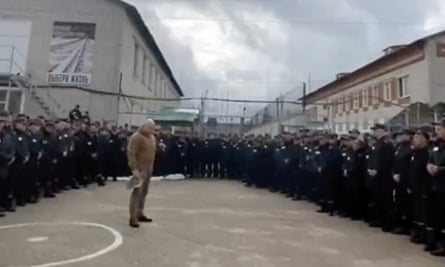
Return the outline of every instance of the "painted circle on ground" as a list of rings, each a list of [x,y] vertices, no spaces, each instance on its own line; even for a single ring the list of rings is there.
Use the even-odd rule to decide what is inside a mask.
[[[32,238],[28,238],[27,241],[28,242],[35,243],[47,241],[50,238],[46,237],[30,237]]]
[[[26,223],[0,226],[0,230],[19,228],[37,226],[46,226],[63,225],[82,226],[100,228],[107,231],[113,235],[114,240],[111,244],[104,248],[90,254],[75,258],[54,262],[44,263],[35,265],[23,266],[20,267],[46,267],[61,266],[85,261],[93,259],[99,257],[112,251],[116,249],[123,244],[123,238],[121,234],[115,229],[105,225],[101,224],[92,223],[84,222],[36,222],[34,223]],[[45,237],[33,237],[29,239],[28,238],[28,242],[43,242],[48,239]]]

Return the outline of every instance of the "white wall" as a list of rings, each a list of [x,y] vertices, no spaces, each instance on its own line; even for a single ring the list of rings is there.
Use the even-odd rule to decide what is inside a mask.
[[[304,116],[297,116],[299,115],[284,119],[280,123],[279,121],[275,121],[262,125],[257,126],[246,133],[247,134],[252,134],[259,135],[270,134],[271,136],[275,136],[281,133],[280,128],[281,125],[285,128],[302,127],[304,127],[305,121]]]
[[[428,60],[423,60],[388,73],[360,84],[352,87],[340,93],[330,96],[326,101],[332,101],[343,95],[349,94],[358,90],[363,90],[372,87],[377,84],[393,79],[409,75],[407,85],[411,103],[418,102],[425,102],[430,100],[430,93],[428,89],[429,82],[428,67]],[[351,110],[349,115],[343,114],[342,116],[336,115],[333,121],[337,133],[344,133],[352,129],[357,128],[362,131],[367,131],[375,123],[385,123],[403,110],[408,104],[399,105],[396,100],[392,106],[385,107],[381,102],[376,110],[370,105],[367,112],[363,111],[363,107],[357,114],[352,111]]]
[[[124,17],[121,53],[122,57],[120,64],[120,71],[123,75],[122,86],[123,92],[127,94],[150,98],[179,98],[179,95],[173,90],[173,85],[163,71],[156,59],[152,50],[144,42],[142,38],[128,17]],[[154,112],[158,111],[165,106],[166,102],[151,100],[133,100],[133,110],[127,110],[127,108],[122,102],[120,110],[132,112]],[[122,115],[119,120],[123,123],[127,123],[138,124],[142,122],[146,119],[146,115]],[[135,47],[136,43],[138,48],[138,63],[135,69]],[[176,107],[179,103],[171,102],[166,106]],[[145,79],[143,79],[143,63],[145,59]]]
[[[117,92],[119,66],[121,42],[120,32],[123,17],[125,13],[123,9],[105,0],[40,0],[36,1],[30,0],[1,0],[0,19],[16,19],[28,21],[32,23],[31,37],[29,42],[28,71],[32,76],[31,83],[38,85],[47,85],[47,75],[49,67],[49,55],[54,21],[96,23],[96,39],[94,53],[91,89]],[[77,90],[61,89],[52,91],[53,96],[59,104],[69,109],[76,104],[80,104],[84,108],[89,107],[92,118],[112,120],[117,118],[117,103],[115,98],[109,97],[105,98],[95,95],[81,93]],[[29,106],[28,111],[33,113],[33,108]],[[63,116],[67,114],[57,114]]]
[[[430,98],[428,99],[430,104],[433,105],[439,102],[445,102],[445,57],[438,57],[436,49],[437,47],[437,43],[445,43],[445,34],[432,39],[427,44],[426,49],[428,61],[429,65],[428,64],[429,76],[430,80],[429,87]]]
[[[47,85],[47,75],[49,67],[50,49],[54,21],[96,23],[96,30],[92,77],[92,83],[90,88],[103,91],[118,92],[119,86],[120,72],[123,76],[122,88],[126,94],[148,97],[159,97],[180,98],[159,66],[150,50],[144,42],[123,8],[106,0],[1,0],[0,19],[28,21],[32,23],[31,36],[29,42],[28,71],[32,76],[31,83],[38,85]],[[123,123],[133,119],[135,123],[145,120],[145,116],[135,116],[131,118],[123,115],[118,119],[118,102],[117,97],[90,94],[72,89],[61,89],[54,86],[51,95],[64,109],[59,110],[57,116],[67,116],[66,111],[71,109],[75,104],[79,104],[84,110],[89,109],[92,118],[96,120],[118,120]],[[141,46],[140,63],[144,55],[147,55],[146,74],[146,84],[142,83],[142,74],[137,77],[133,75],[134,51],[135,40]],[[142,112],[159,110],[163,106],[161,102],[135,100],[132,110],[128,110],[121,100],[120,108],[124,111]],[[27,112],[33,114],[38,112],[34,104],[27,107]],[[170,106],[177,106],[178,102],[170,102]],[[168,94],[162,91],[170,87]],[[46,94],[43,90],[39,90],[41,94]],[[150,71],[155,68],[155,73]],[[160,81],[165,80],[165,85]]]

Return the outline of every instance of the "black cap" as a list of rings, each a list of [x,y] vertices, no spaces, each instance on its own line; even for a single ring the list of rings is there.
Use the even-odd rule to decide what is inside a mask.
[[[352,140],[356,139],[356,137],[351,135],[345,134],[343,135],[341,135],[340,140],[349,141],[347,140]]]
[[[361,134],[359,130],[355,129],[353,129],[349,131],[349,134],[354,135],[360,135]]]
[[[22,116],[18,116],[14,121],[16,123],[26,123],[28,122],[27,118]]]
[[[440,126],[445,127],[445,120],[443,120],[436,122],[432,122],[431,124],[435,126]]]
[[[387,130],[387,129],[386,125],[378,123],[376,124],[372,127],[371,126],[371,130],[376,130],[378,129]]]
[[[411,136],[415,134],[415,131],[412,130],[407,128],[405,128],[395,133],[394,136],[403,135],[409,135]]]
[[[420,135],[424,137],[428,140],[430,139],[430,136],[428,132],[423,129],[417,129],[415,133],[415,135]]]
[[[329,134],[329,138],[338,138],[338,135],[334,133],[330,133],[332,134]]]

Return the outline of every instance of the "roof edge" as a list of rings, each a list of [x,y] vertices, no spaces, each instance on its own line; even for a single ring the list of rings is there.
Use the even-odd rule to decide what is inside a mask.
[[[172,72],[172,71],[155,40],[148,27],[145,23],[140,13],[135,6],[124,1],[120,0],[107,0],[120,6],[124,8],[130,20],[132,21],[144,40],[146,44],[149,48],[153,49],[154,55],[156,59],[168,77],[177,93],[178,93],[181,98],[184,94]]]
[[[362,71],[383,60],[386,60],[395,56],[403,53],[416,46],[423,45],[427,41],[438,36],[445,34],[445,30],[427,36],[420,39],[414,41],[408,44],[404,47],[397,50],[392,53],[380,57],[356,69],[348,74],[325,85],[312,92],[301,98],[298,100],[306,100],[317,95],[322,92],[329,91],[332,87],[356,74],[360,71]]]

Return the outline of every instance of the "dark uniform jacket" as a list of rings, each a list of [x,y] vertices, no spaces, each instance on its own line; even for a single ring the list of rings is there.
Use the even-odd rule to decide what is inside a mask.
[[[429,163],[433,164],[438,166],[439,170],[438,169],[438,173],[433,176],[433,190],[445,193],[445,141],[443,140],[438,140],[435,144],[432,149],[431,154],[429,161]]]
[[[1,133],[0,131],[0,179],[4,179],[8,176],[9,172],[9,167],[12,163],[14,159],[16,146],[15,148],[15,146],[12,133],[2,131]]]
[[[428,161],[429,155],[429,151],[427,147],[423,149],[414,149],[412,153],[408,170],[409,174],[409,188],[413,194],[427,194],[431,192],[432,188],[432,178],[427,171],[426,168]]]
[[[394,162],[393,175],[399,175],[400,177],[400,184],[398,184],[404,188],[408,187],[409,179],[409,167],[411,160],[412,155],[412,151],[409,143],[402,143],[397,146],[394,153]]]
[[[27,133],[19,130],[17,130],[19,129],[15,130],[15,141],[16,149],[14,165],[18,165],[21,166],[26,164],[29,162],[30,156],[29,146]]]
[[[377,171],[377,173],[374,177],[370,177],[372,184],[378,188],[388,191],[392,189],[394,184],[393,179],[392,173],[393,159],[394,153],[392,144],[391,144],[382,138],[375,143],[371,148],[368,165],[368,169]]]

